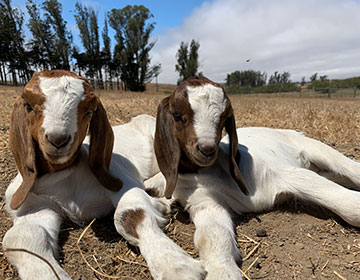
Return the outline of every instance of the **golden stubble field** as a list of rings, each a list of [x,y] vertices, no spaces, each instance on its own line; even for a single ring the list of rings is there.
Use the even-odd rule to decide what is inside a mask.
[[[324,209],[298,201],[280,205],[272,212],[234,217],[239,247],[243,257],[242,270],[246,272],[245,279],[360,279],[360,231],[347,225],[334,215]],[[324,99],[291,97],[283,98],[265,95],[249,96],[234,95],[230,97],[235,111],[237,126],[261,126],[292,129],[304,131],[307,135],[322,141],[333,147],[352,159],[360,161],[360,99]],[[59,238],[60,251],[59,261],[73,279],[110,279],[93,272],[84,259],[95,269],[101,273],[122,279],[151,279],[148,268],[138,249],[131,246],[115,231],[111,216],[95,221],[82,237],[79,243],[83,258],[76,244],[85,228],[81,228],[68,221],[64,222]],[[21,88],[0,87],[0,203],[1,210],[0,241],[12,222],[3,209],[3,196],[7,186],[17,172],[8,145],[9,121],[13,102],[21,92]],[[113,125],[128,122],[132,117],[143,113],[155,115],[157,105],[167,94],[152,91],[144,93],[98,92]],[[190,223],[186,214],[180,210],[169,217],[169,223],[163,231],[194,257],[198,256],[193,244],[192,237],[194,226]],[[15,270],[9,263],[0,252],[0,279],[19,279]],[[265,230],[267,234],[263,237],[257,237],[257,230]]]

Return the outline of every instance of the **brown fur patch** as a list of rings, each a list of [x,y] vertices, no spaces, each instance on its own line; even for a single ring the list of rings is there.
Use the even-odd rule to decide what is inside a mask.
[[[178,173],[196,173],[201,167],[194,156],[197,151],[198,139],[194,127],[194,113],[189,103],[187,89],[189,87],[199,87],[209,84],[222,89],[226,100],[226,107],[220,118],[216,133],[215,144],[219,145],[224,127],[230,136],[230,151],[229,155],[230,165],[230,173],[241,189],[246,194],[248,193],[247,188],[242,178],[237,166],[240,159],[240,155],[238,151],[238,144],[233,111],[230,100],[220,85],[204,77],[191,77],[179,85],[171,96],[164,99],[160,104],[158,108],[154,148],[160,169],[166,179],[166,188],[165,195],[168,199],[172,194],[175,188]]]
[[[121,219],[121,223],[124,228],[126,233],[136,238],[139,238],[138,234],[136,230],[137,226],[144,220],[144,210],[142,209],[138,209],[136,210],[128,210],[123,213]]]
[[[159,192],[155,189],[147,189],[146,192],[147,194],[153,197],[159,197]]]
[[[86,79],[68,71],[60,70],[56,70],[50,71],[36,72],[24,88],[21,97],[18,98],[15,104],[12,116],[10,128],[10,147],[15,159],[16,164],[24,179],[22,184],[14,195],[11,204],[11,209],[17,209],[23,203],[32,187],[37,177],[47,173],[55,172],[66,168],[77,163],[79,156],[80,146],[86,134],[93,111],[97,106],[101,106],[90,85]],[[44,129],[42,128],[45,97],[40,88],[40,77],[57,78],[63,76],[70,76],[84,81],[85,98],[79,103],[78,118],[78,130],[75,135],[75,139],[70,149],[72,156],[66,163],[59,164],[47,157],[45,159],[45,154],[47,143]],[[106,167],[108,167],[111,158],[112,146],[112,140],[111,146],[107,151]],[[112,180],[113,185],[120,186],[117,188],[110,186],[117,190],[123,185],[117,180]],[[104,112],[104,117],[108,123],[106,115]],[[102,175],[108,175],[104,171]]]

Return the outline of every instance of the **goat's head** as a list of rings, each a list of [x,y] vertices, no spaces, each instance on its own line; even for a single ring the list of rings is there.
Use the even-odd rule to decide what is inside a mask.
[[[68,71],[60,70],[37,72],[25,87],[21,96],[16,101],[12,115],[10,130],[10,147],[15,159],[18,168],[23,178],[22,184],[14,194],[10,205],[11,209],[17,209],[25,200],[37,177],[46,173],[50,173],[65,169],[73,164],[79,156],[80,147],[89,129],[91,136],[89,152],[89,164],[92,171],[103,186],[113,191],[117,191],[122,187],[122,182],[110,174],[108,170],[111,159],[114,138],[112,130],[101,102],[95,95],[88,80]]]
[[[194,172],[200,168],[209,166],[213,164],[217,157],[219,143],[221,139],[223,128],[229,133],[230,140],[229,163],[230,173],[242,191],[248,195],[248,190],[238,168],[240,157],[238,150],[238,143],[236,131],[235,120],[230,100],[220,85],[209,80],[203,77],[192,77],[180,84],[173,94],[162,101],[158,107],[155,140],[155,151],[159,166],[166,179],[166,184],[165,197],[170,198],[175,188],[178,173]]]

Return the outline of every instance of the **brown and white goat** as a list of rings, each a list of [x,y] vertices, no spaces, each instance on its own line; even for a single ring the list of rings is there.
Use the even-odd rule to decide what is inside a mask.
[[[295,197],[313,202],[331,210],[353,226],[360,227],[360,164],[347,158],[338,152],[324,144],[295,131],[253,127],[236,129],[231,103],[221,86],[203,77],[188,79],[170,96],[162,101],[158,109],[154,148],[161,172],[145,182],[146,188],[162,196],[171,197],[180,202],[188,212],[196,227],[194,241],[207,272],[207,279],[242,279],[237,264],[239,254],[231,217],[232,212],[239,213],[258,212],[271,209],[281,194],[291,194]],[[229,134],[220,141],[224,127]]]
[[[105,216],[115,210],[114,221],[117,231],[132,244],[138,246],[149,266],[152,275],[157,279],[199,279],[205,274],[200,261],[193,259],[162,232],[159,226],[167,222],[160,213],[170,211],[166,201],[148,196],[144,190],[143,181],[158,172],[156,161],[152,146],[155,127],[155,119],[144,115],[135,118],[128,124],[111,128],[104,109],[99,99],[95,95],[88,81],[68,71],[55,70],[36,73],[25,87],[22,95],[16,102],[12,116],[10,134],[10,144],[19,172],[6,191],[6,209],[14,219],[14,226],[4,235],[3,244],[7,258],[15,265],[22,279],[71,279],[56,260],[58,235],[61,223],[65,215],[80,226],[94,218]],[[24,251],[14,251],[13,249],[27,250],[45,259],[48,263]],[[85,137],[89,129],[90,137]]]

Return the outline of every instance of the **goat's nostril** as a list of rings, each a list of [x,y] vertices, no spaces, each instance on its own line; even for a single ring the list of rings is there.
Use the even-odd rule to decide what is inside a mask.
[[[46,137],[47,141],[51,143],[54,147],[59,148],[63,147],[67,145],[71,138],[72,137],[68,134],[62,134],[52,133],[50,134],[46,134]]]
[[[212,156],[216,151],[216,145],[212,144],[204,143],[206,144],[198,144],[197,148],[198,148],[203,155],[208,156]]]

